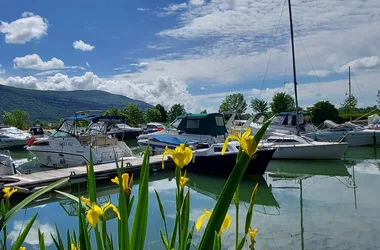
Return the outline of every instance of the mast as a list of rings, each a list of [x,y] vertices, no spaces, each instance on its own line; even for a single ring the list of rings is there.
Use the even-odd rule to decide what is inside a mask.
[[[349,82],[348,80],[349,88],[349,106],[350,104],[349,109],[349,113],[350,121],[352,120],[351,103],[351,94],[352,96],[351,89],[351,82],[350,78],[351,80],[350,75],[351,75],[350,72],[350,66],[349,69]]]
[[[294,49],[294,45],[293,26],[292,19],[291,4],[291,0],[288,0],[289,10],[290,25],[291,37],[292,53],[293,69],[294,87],[295,98],[296,110],[296,124],[297,134],[298,136],[300,132],[299,121],[298,108],[299,110],[298,103],[297,87],[296,74],[295,53]]]

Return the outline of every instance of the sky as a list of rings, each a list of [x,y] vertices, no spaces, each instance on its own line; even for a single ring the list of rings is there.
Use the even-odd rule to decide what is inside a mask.
[[[160,103],[167,108],[176,103],[183,103],[188,112],[196,112],[206,109],[210,112],[215,112],[224,98],[231,93],[243,93],[248,104],[254,98],[261,98],[270,101],[275,93],[284,91],[294,96],[288,5],[286,0],[172,0],[150,1],[146,0],[80,1],[51,1],[3,0],[0,9],[0,84],[17,87],[44,90],[101,90],[141,100],[154,105]],[[375,105],[377,92],[380,87],[380,0],[293,0],[292,4],[299,103],[301,107],[308,107],[321,100],[327,100],[339,107],[348,91],[348,67],[351,67],[352,92],[357,98],[359,107]]]

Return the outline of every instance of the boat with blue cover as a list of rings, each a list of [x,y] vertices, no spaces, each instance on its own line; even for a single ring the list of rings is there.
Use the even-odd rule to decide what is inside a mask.
[[[189,114],[178,117],[170,126],[172,130],[171,134],[167,133],[162,133],[151,135],[150,139],[141,139],[137,141],[140,146],[145,146],[149,145],[153,152],[160,153],[164,151],[166,146],[170,149],[185,143],[193,150],[193,160],[184,168],[190,172],[217,175],[228,176],[231,172],[236,162],[236,157],[238,153],[240,144],[236,141],[232,141],[228,143],[226,152],[223,156],[221,153],[225,140],[228,135],[225,125],[223,115],[219,113],[214,113],[210,114]],[[266,148],[264,149],[259,149],[251,161],[245,173],[247,175],[263,175],[272,156],[275,151],[273,148]]]

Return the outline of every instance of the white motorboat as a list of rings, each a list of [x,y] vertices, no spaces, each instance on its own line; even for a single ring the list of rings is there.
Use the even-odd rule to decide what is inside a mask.
[[[277,133],[277,135],[273,135],[266,139],[261,141],[260,147],[268,147],[277,149],[273,156],[274,159],[285,159],[308,160],[339,160],[343,155],[348,147],[348,143],[344,142],[320,142],[304,136],[293,135],[289,135]]]
[[[15,175],[19,175],[20,173],[20,172],[16,170],[16,167],[14,162],[11,156],[10,157],[10,153],[8,150],[4,150],[6,151],[0,153],[0,178],[4,176]]]
[[[31,152],[38,160],[43,165],[54,167],[67,167],[80,166],[90,161],[90,147],[94,164],[100,164],[112,162],[121,158],[133,156],[132,152],[128,146],[123,142],[112,136],[106,133],[115,125],[115,119],[122,118],[117,116],[85,116],[76,114],[75,116],[66,118],[58,128],[50,134],[47,140],[39,140],[32,137],[28,142],[27,150]],[[85,131],[78,130],[79,125],[83,126],[83,122],[89,124]]]
[[[306,136],[318,141],[341,141],[348,142],[350,146],[361,146],[376,145],[380,145],[380,130],[366,129],[358,125],[354,124],[350,122],[347,122],[343,124],[337,124],[329,120],[325,120],[324,124],[327,128],[320,131],[303,134]]]
[[[0,148],[22,147],[27,144],[27,140],[32,136],[30,134],[23,131],[15,127],[9,126],[0,126]]]

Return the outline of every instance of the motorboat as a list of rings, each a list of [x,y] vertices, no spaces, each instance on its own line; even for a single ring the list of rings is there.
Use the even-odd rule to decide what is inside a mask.
[[[7,148],[22,147],[27,144],[28,139],[32,136],[30,134],[12,126],[0,126],[0,148]]]
[[[338,160],[342,158],[348,146],[348,142],[326,142],[316,141],[312,139],[305,136],[295,135],[291,135],[276,133],[272,135],[265,139],[261,141],[259,146],[263,148],[269,147],[270,148],[276,148],[277,150],[273,155],[273,159],[284,159],[307,160]]]
[[[145,146],[149,145],[153,152],[160,153],[164,152],[165,146],[172,149],[181,144],[185,144],[193,149],[193,160],[184,168],[191,172],[227,176],[230,174],[236,162],[236,157],[238,153],[240,144],[236,141],[229,141],[225,155],[221,154],[225,139],[228,135],[223,115],[219,113],[214,113],[210,114],[189,114],[178,117],[171,125],[173,128],[173,134],[163,133],[153,135],[148,139],[141,139],[137,141],[140,146]],[[271,159],[275,149],[269,147],[258,150],[254,157],[251,161],[245,173],[247,175],[263,175],[268,164]]]
[[[59,168],[62,167],[69,167],[80,166],[90,162],[90,149],[92,153],[93,164],[100,164],[113,162],[123,157],[129,157],[133,156],[132,152],[125,142],[119,140],[115,137],[106,133],[112,129],[118,119],[123,119],[123,117],[117,116],[82,115],[77,112],[74,116],[66,118],[55,131],[50,134],[47,140],[39,140],[32,137],[28,142],[27,150],[33,154],[42,165]],[[87,124],[86,130],[79,129]]]
[[[148,122],[145,128],[143,128],[143,134],[148,134],[157,132],[162,130],[166,128],[165,127],[163,124],[156,122],[150,122],[149,124]]]
[[[3,151],[5,152],[0,152],[0,181],[3,176],[18,175],[20,174],[20,172],[16,170],[16,167],[14,162],[8,150]]]
[[[119,140],[128,140],[135,139],[143,132],[142,128],[140,128],[132,127],[125,123],[116,123],[115,126],[106,133],[115,137]]]
[[[227,130],[224,121],[223,115],[219,113],[214,113],[210,114],[188,114],[179,116],[163,130],[154,133],[138,136],[138,144],[141,146],[145,146],[149,144],[152,150],[164,149],[167,144],[170,148],[171,141],[173,137],[180,138],[188,141],[189,140],[202,142],[210,144],[220,142],[224,142],[227,134]]]
[[[348,142],[349,146],[361,146],[376,145],[380,145],[380,130],[366,129],[358,125],[348,122],[341,124],[337,124],[329,119],[324,122],[325,129],[320,130],[316,132],[306,133],[304,135],[313,139],[317,141],[341,141]]]

